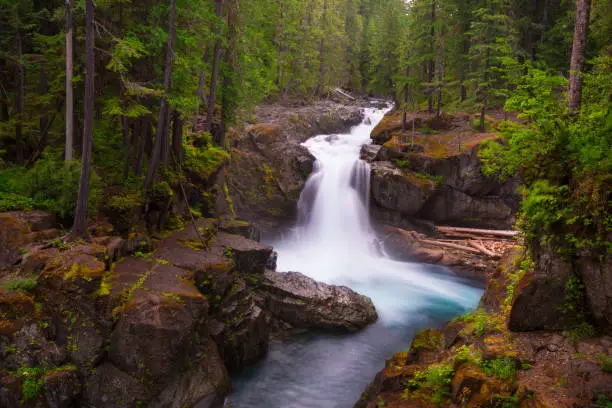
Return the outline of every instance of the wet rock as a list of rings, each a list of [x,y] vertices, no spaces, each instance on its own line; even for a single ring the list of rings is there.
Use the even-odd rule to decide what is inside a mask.
[[[271,246],[247,239],[241,236],[228,234],[221,232],[215,236],[212,242],[213,252],[219,255],[223,255],[232,259],[235,265],[235,269],[242,274],[249,275],[259,275],[263,273],[273,250]]]
[[[81,380],[77,371],[73,368],[63,368],[51,371],[44,376],[46,387],[44,398],[47,403],[49,408],[67,408],[75,406],[79,400],[82,388]]]
[[[277,265],[278,253],[275,251],[273,251],[268,260],[266,264],[266,269],[274,271],[276,271]]]
[[[20,401],[22,382],[21,378],[7,372],[0,371],[0,406],[7,408],[21,408],[22,406]]]
[[[361,147],[360,154],[360,159],[365,161],[370,162],[374,161],[378,155],[382,147],[382,146],[378,145],[366,144]]]
[[[371,300],[367,297],[358,294],[346,287],[330,285],[317,282],[297,272],[280,273],[278,272],[266,271],[261,290],[265,293],[264,308],[277,318],[288,323],[297,328],[312,328],[341,329],[349,331],[358,330],[377,320],[377,314]]]
[[[412,177],[406,174],[389,162],[372,162],[371,189],[373,200],[378,206],[390,210],[397,211],[404,215],[408,216],[417,214],[423,207],[429,198],[434,194],[436,187],[434,182],[430,180],[422,178]]]
[[[256,226],[249,222],[235,219],[223,219],[219,227],[220,230],[228,233],[236,235],[240,235],[248,239],[253,240],[259,242],[261,239],[261,231]]]
[[[146,385],[119,369],[111,363],[106,362],[101,365],[90,375],[85,383],[83,395],[83,403],[89,406],[100,407],[106,407],[129,408],[142,404],[151,398],[150,394],[147,389]]]

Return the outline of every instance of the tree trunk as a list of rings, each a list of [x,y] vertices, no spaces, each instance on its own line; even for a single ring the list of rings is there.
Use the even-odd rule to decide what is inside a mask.
[[[86,22],[86,39],[85,43],[86,57],[85,93],[84,114],[84,129],[82,146],[82,163],[78,194],[75,218],[71,236],[72,240],[87,238],[87,209],[89,194],[89,185],[91,169],[91,158],[93,139],[94,91],[94,69],[95,59],[94,50],[95,46],[94,31],[94,9],[93,0],[86,0],[85,4]]]
[[[325,90],[325,78],[326,74],[325,55],[325,35],[322,35],[320,40],[319,61],[319,83],[317,89],[317,94],[322,95]],[[327,14],[328,10],[328,1],[324,0],[323,5],[322,25],[324,32],[326,27]]]
[[[589,0],[576,0],[575,24],[570,67],[569,90],[569,110],[572,115],[576,113],[580,107],[581,102],[582,80],[582,73],[584,65],[586,42],[587,44],[591,1]]]
[[[438,90],[437,97],[437,102],[436,117],[439,118],[441,114],[442,94],[443,82],[442,84],[443,78],[443,59],[442,55],[443,51],[443,46],[441,43],[438,55],[438,75],[437,86]]]
[[[142,172],[142,166],[146,148],[147,144],[151,136],[150,123],[150,117],[145,117],[142,121],[140,128],[139,144],[138,148],[138,152],[136,158],[134,172],[137,176],[141,176]]]
[[[435,72],[435,61],[433,57],[429,60],[428,67],[428,112],[433,114],[433,98],[434,88],[432,84],[434,78]],[[432,53],[435,48],[435,32],[436,10],[436,0],[432,0],[431,5],[431,28],[430,49]]]
[[[74,114],[73,109],[74,103],[73,90],[73,86],[72,82],[73,78],[73,35],[72,12],[72,0],[65,0],[66,14],[66,32],[65,36],[66,66],[66,77],[65,90],[66,94],[65,131],[65,161],[72,161],[73,143],[73,131],[74,127],[73,116]]]
[[[163,148],[165,144],[163,139],[168,133],[164,130],[167,126],[168,110],[167,95],[170,89],[171,83],[173,57],[175,36],[176,32],[175,27],[176,0],[171,0],[171,4],[169,20],[169,28],[167,50],[164,72],[164,93],[161,98],[158,121],[156,128],[156,137],[144,185],[146,190],[149,188],[155,177],[159,164]]]
[[[200,106],[202,103],[206,104],[205,100],[204,91],[206,72],[205,70],[201,70],[198,87],[197,94],[197,101],[195,113],[194,118],[192,125],[192,132],[195,132],[196,130],[200,114]]]
[[[24,159],[23,138],[23,115],[25,91],[25,69],[22,62],[23,50],[22,32],[18,28],[15,35],[15,44],[18,61],[17,63],[16,80],[16,96],[15,103],[16,123],[15,127],[16,143],[16,160],[17,164],[22,164]]]
[[[216,39],[214,47],[211,79],[206,122],[205,130],[209,132],[212,130],[216,100],[217,82],[218,82],[219,70],[222,47],[221,38],[221,26],[223,6],[223,0],[215,0],[216,9],[215,10],[218,21],[218,26],[215,31]]]
[[[183,161],[183,121],[180,115],[176,110],[173,114],[172,139],[172,148],[175,159],[180,165]]]
[[[129,174],[129,169],[131,153],[131,141],[129,131],[128,122],[128,118],[125,116],[126,108],[125,90],[122,84],[121,97],[121,103],[122,115],[121,117],[122,131],[124,143],[124,178],[127,178]]]
[[[226,131],[231,124],[235,121],[236,110],[237,104],[236,100],[237,88],[236,80],[238,59],[238,35],[237,28],[239,23],[238,20],[237,0],[229,0],[227,3],[227,24],[228,28],[227,37],[227,49],[225,53],[225,70],[223,74],[222,114],[221,128],[216,141],[222,148],[226,149]]]

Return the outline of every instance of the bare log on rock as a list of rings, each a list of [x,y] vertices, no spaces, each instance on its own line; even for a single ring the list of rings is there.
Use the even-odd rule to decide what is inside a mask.
[[[487,235],[503,237],[516,237],[519,233],[518,231],[506,230],[492,230],[480,229],[468,228],[456,227],[436,226],[436,230],[444,234],[466,234],[483,235]]]

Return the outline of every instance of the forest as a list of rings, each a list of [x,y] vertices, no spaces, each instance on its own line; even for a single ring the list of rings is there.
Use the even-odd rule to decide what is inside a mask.
[[[0,405],[10,408],[69,407],[170,408],[193,407],[434,407],[438,406],[612,408],[612,0],[0,0]]]
[[[563,1],[438,0],[405,2],[401,0],[278,0],[184,0],[162,1],[117,0],[49,2],[31,0],[0,3],[2,34],[0,116],[2,210],[44,206],[69,222],[76,214],[82,236],[87,203],[94,214],[102,193],[118,185],[141,197],[165,170],[177,165],[217,165],[227,159],[223,150],[231,144],[231,131],[248,122],[253,107],[260,103],[293,98],[308,103],[327,96],[334,87],[391,99],[404,111],[454,112],[461,111],[481,113],[479,131],[485,131],[485,113],[493,108],[522,112],[527,127],[505,129],[510,143],[502,164],[499,150],[487,153],[495,172],[507,174],[520,170],[530,173],[525,180],[547,179],[552,169],[528,169],[534,156],[563,157],[564,178],[581,177],[587,172],[608,173],[610,164],[610,39],[612,35],[612,19],[609,0]],[[568,200],[567,194],[538,183],[538,194],[557,200]],[[194,144],[194,134],[210,133],[210,141]],[[82,199],[75,205],[81,169]],[[569,82],[569,106],[563,100]],[[600,179],[591,188],[601,191]]]

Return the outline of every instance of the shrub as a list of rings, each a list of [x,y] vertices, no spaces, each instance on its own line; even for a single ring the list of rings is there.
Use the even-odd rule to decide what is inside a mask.
[[[605,372],[612,373],[612,356],[606,355],[601,353],[598,357],[600,364],[601,369]]]
[[[4,171],[0,177],[0,191],[3,195],[0,199],[0,211],[3,205],[10,209],[29,210],[35,208],[44,209],[56,213],[61,220],[69,221],[74,215],[78,193],[78,186],[80,175],[80,161],[75,161],[67,163],[50,155],[46,155],[37,161],[33,167],[27,171],[15,170]],[[90,183],[90,193],[88,205],[88,214],[95,214],[99,203],[101,192],[99,177],[92,171]]]
[[[17,371],[17,375],[23,378],[22,392],[23,400],[28,401],[34,399],[40,395],[41,395],[45,388],[46,384],[42,375],[44,374],[44,370],[38,367],[33,367],[31,368],[22,368]]]
[[[582,340],[589,338],[594,337],[596,333],[595,328],[590,324],[586,322],[582,322],[568,331],[567,335],[573,343],[577,343]]]
[[[129,232],[143,205],[143,201],[140,194],[129,193],[112,196],[105,207],[105,213],[110,222],[119,233],[124,233]]]
[[[25,291],[31,291],[37,284],[36,280],[30,279],[13,279],[15,280],[10,280],[4,283],[2,286],[7,289],[11,291],[16,291],[20,290]]]
[[[207,181],[229,158],[229,153],[218,147],[209,145],[200,147],[196,147],[189,144],[185,146],[185,152],[184,167],[187,171],[196,175],[200,180]]]
[[[34,201],[30,198],[17,194],[5,192],[0,192],[0,212],[11,211],[29,211],[34,209],[35,205]]]
[[[517,370],[517,361],[509,357],[502,358],[491,360],[486,360],[482,362],[481,366],[486,375],[493,376],[505,381],[508,380],[512,380],[515,378]]]

